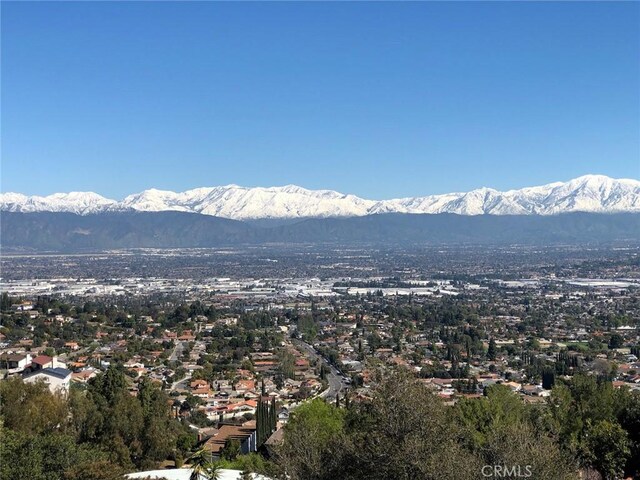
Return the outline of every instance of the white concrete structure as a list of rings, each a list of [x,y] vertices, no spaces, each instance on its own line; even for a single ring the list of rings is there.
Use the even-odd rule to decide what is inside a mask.
[[[28,383],[35,383],[39,381],[44,381],[48,386],[52,393],[64,393],[68,392],[72,374],[72,372],[64,368],[46,368],[26,375],[23,380]]]
[[[191,468],[185,468],[181,469],[154,470],[150,471],[133,473],[125,475],[127,478],[132,479],[149,478],[161,480],[189,480],[192,472]],[[240,480],[242,474],[241,470],[221,469],[218,476],[216,478],[219,480]],[[253,474],[253,480],[270,480],[269,478],[258,474]],[[207,480],[207,478],[201,475],[199,480]]]

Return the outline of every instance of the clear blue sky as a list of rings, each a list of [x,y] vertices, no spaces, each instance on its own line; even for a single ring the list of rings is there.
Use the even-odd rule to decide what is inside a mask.
[[[636,2],[359,3],[234,3],[2,2],[2,190],[36,194],[89,189],[114,199],[152,187],[175,190],[234,183],[247,186],[296,184],[309,188],[328,188],[377,199],[467,190],[482,186],[506,189],[569,179],[589,172],[640,179],[640,4]]]

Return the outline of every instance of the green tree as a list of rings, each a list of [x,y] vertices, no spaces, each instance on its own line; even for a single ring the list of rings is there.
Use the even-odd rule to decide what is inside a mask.
[[[494,339],[490,339],[487,352],[487,358],[492,361],[496,359],[497,353],[497,348],[496,343]]]
[[[202,447],[195,452],[194,452],[188,460],[191,468],[190,480],[199,480],[203,477],[208,478],[208,474],[212,467],[211,454],[205,447]]]
[[[624,339],[623,338],[620,334],[616,333],[615,333],[610,336],[608,345],[610,349],[616,349],[621,348],[624,343]]]
[[[139,386],[137,398],[140,403],[142,410],[143,426],[140,437],[145,462],[149,464],[166,459],[174,451],[180,431],[178,424],[172,419],[170,409],[168,396],[158,386],[147,379],[143,379]]]
[[[227,460],[233,460],[237,458],[241,453],[241,446],[239,440],[235,439],[228,439],[225,443],[224,448],[222,452],[222,457]]]
[[[622,428],[627,432],[629,437],[631,453],[625,469],[626,475],[640,477],[640,392],[634,392],[623,389],[621,391],[622,395],[621,408],[618,414],[618,420]]]
[[[276,430],[277,426],[277,417],[278,419],[275,397],[272,397],[271,400],[269,410],[269,416],[271,433],[272,433]]]
[[[188,459],[191,469],[190,480],[200,480],[204,478],[208,480],[216,480],[220,477],[222,465],[212,461],[210,452],[205,447],[201,447]]]
[[[593,425],[588,427],[586,433],[586,451],[585,455],[590,465],[597,469],[603,476],[606,480],[615,480],[623,475],[625,464],[631,453],[630,447],[630,443],[627,432],[621,428],[619,424],[606,421],[601,421]]]
[[[113,480],[122,478],[122,469],[107,460],[107,454],[94,446],[83,444],[78,444],[72,436],[59,433],[54,433],[34,435],[13,431],[0,426],[0,478],[16,480]]]
[[[464,437],[471,441],[471,448],[476,449],[483,447],[491,433],[504,427],[525,421],[526,413],[524,405],[520,399],[507,387],[502,385],[491,385],[485,390],[486,396],[479,399],[461,399],[455,406],[453,411],[454,416],[467,433]]]
[[[378,378],[376,387],[371,392],[372,400],[353,405],[348,411],[346,419],[347,442],[340,448],[343,453],[338,470],[344,472],[343,478],[397,479],[406,480],[418,478],[439,479],[476,479],[481,468],[477,457],[466,451],[457,440],[464,433],[449,417],[449,412],[440,399],[407,372],[401,370]]]
[[[95,393],[100,395],[109,402],[112,402],[127,389],[127,381],[122,367],[111,365],[104,374],[99,375],[90,381],[90,390]]]
[[[525,475],[530,471],[530,477],[539,480],[574,480],[577,476],[577,465],[574,459],[568,452],[564,451],[551,435],[537,428],[526,420],[517,420],[518,421],[504,423],[488,433],[484,446],[478,452],[486,465],[495,465],[514,466],[519,469],[521,475]]]
[[[69,415],[68,406],[63,396],[51,393],[46,383],[42,382],[31,383],[23,382],[21,378],[14,377],[0,383],[0,403],[5,427],[15,431],[37,435],[43,433],[63,430],[67,424]]]
[[[3,292],[0,297],[0,311],[5,312],[5,311],[9,311],[13,301],[9,296],[7,292]]]
[[[333,453],[339,449],[340,438],[344,430],[344,412],[320,399],[314,399],[301,405],[293,412],[289,421],[285,427],[284,443],[276,449],[276,458],[291,480],[311,480],[327,478],[329,467],[332,463]]]
[[[557,384],[553,387],[549,403],[550,407],[548,411],[550,415],[554,430],[558,434],[560,443],[578,456],[584,449],[584,440],[588,424],[595,424],[601,420],[615,421],[617,412],[619,408],[619,398],[620,392],[615,391],[610,382],[601,381],[590,375],[575,375],[570,381]]]
[[[543,370],[542,375],[542,388],[546,390],[550,390],[553,386],[555,383],[555,375],[554,371],[550,368],[547,368]]]

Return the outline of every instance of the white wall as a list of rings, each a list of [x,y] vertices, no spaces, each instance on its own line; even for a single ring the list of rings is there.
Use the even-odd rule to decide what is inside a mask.
[[[62,393],[66,393],[68,391],[71,377],[70,375],[65,379],[45,374],[47,373],[38,372],[38,373],[29,377],[24,379],[25,382],[31,383],[35,383],[39,381],[43,381],[48,384],[49,388],[52,393],[58,392]]]

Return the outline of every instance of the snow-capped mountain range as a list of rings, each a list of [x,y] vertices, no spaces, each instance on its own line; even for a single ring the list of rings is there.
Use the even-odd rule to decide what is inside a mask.
[[[235,185],[198,188],[179,193],[152,189],[128,196],[122,201],[111,200],[93,192],[59,193],[47,196],[27,196],[17,193],[0,193],[0,210],[16,212],[69,212],[82,215],[105,212],[124,211],[182,211],[240,220],[348,217],[394,212],[423,214],[452,213],[464,215],[550,215],[572,212],[594,212],[599,213],[640,212],[640,181],[633,179],[614,179],[600,175],[586,175],[566,182],[558,182],[540,186],[502,192],[489,188],[482,188],[467,192],[377,201],[328,190],[309,190],[296,186],[247,188]]]

